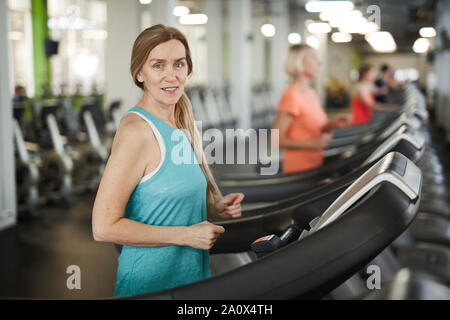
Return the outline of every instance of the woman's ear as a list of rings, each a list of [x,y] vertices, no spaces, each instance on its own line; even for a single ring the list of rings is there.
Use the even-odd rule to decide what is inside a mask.
[[[138,82],[143,83],[144,81],[142,74],[142,70],[141,72],[140,70],[136,77],[138,81]]]

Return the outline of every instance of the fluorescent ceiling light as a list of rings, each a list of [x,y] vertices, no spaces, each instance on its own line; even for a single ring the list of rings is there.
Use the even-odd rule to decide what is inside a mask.
[[[330,21],[333,19],[340,18],[338,17],[343,16],[354,11],[359,11],[357,10],[347,9],[337,8],[335,9],[327,9],[321,12],[320,11],[319,18],[323,21]]]
[[[333,14],[330,18],[329,23],[332,27],[337,28],[342,27],[342,26],[350,23],[354,23],[358,21],[363,21],[360,19],[365,19],[362,14],[361,11],[357,10],[350,10],[352,11],[338,12],[334,12]]]
[[[261,26],[261,30],[262,34],[266,37],[273,37],[275,35],[276,31],[275,26],[271,24],[265,24]]]
[[[184,6],[176,6],[173,10],[173,15],[179,17],[186,15],[190,13],[190,9],[188,7]]]
[[[319,16],[319,18],[323,21],[330,21],[336,13],[336,12],[329,10],[325,10],[327,11],[322,11]]]
[[[420,36],[424,38],[431,37],[435,37],[436,35],[436,30],[432,27],[424,27],[419,30],[419,32]]]
[[[140,0],[140,3],[143,4],[149,4],[153,1],[151,0]]]
[[[349,33],[360,33],[366,25],[367,24],[367,20],[363,17],[359,17],[347,21],[342,24],[338,28],[340,32]]]
[[[383,31],[379,32],[374,32],[366,35],[365,38],[375,51],[380,52],[394,52],[397,48],[396,44],[392,36],[389,32]]]
[[[331,28],[329,24],[325,22],[313,22],[315,23],[310,23],[307,27],[309,32],[313,34],[320,33],[329,33],[331,30]]]
[[[363,34],[368,34],[374,32],[379,31],[379,25],[374,22],[366,22],[361,28],[360,32],[358,33]]]
[[[417,53],[424,53],[429,49],[430,43],[428,39],[426,38],[420,38],[416,40],[413,45],[413,51]]]
[[[308,1],[305,6],[306,11],[309,12],[321,12],[331,10],[351,10],[355,7],[352,1]]]
[[[340,32],[349,33],[356,33],[363,34],[363,35],[379,31],[379,27],[376,23],[372,22],[368,22],[365,17],[358,17],[360,18],[356,18],[349,20],[345,23],[338,27]]]
[[[301,43],[301,35],[298,33],[290,33],[288,36],[288,40],[290,44],[297,44]]]
[[[181,16],[179,19],[180,24],[187,25],[198,25],[205,24],[208,22],[208,18],[207,15],[203,14],[186,14],[188,15]]]
[[[306,40],[306,42],[307,44],[315,49],[318,49],[320,45],[319,41],[316,37],[312,36],[308,36]]]
[[[344,43],[351,42],[352,38],[352,35],[348,33],[338,32],[336,32],[331,35],[331,37],[333,42],[338,43]]]

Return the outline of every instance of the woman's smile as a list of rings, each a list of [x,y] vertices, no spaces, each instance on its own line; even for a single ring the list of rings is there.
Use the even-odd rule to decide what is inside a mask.
[[[174,86],[170,87],[164,87],[160,89],[166,94],[171,95],[175,95],[178,91],[179,87]]]

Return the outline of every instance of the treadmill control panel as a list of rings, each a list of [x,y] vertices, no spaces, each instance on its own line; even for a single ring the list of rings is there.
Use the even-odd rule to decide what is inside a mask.
[[[391,152],[385,156],[368,170],[341,194],[329,207],[319,219],[319,220],[311,229],[309,233],[316,231],[340,217],[343,213],[364,196],[368,192],[381,183],[388,182],[394,185],[412,200],[418,199],[420,193],[422,178],[422,174],[419,168],[411,161],[402,154],[395,152]]]

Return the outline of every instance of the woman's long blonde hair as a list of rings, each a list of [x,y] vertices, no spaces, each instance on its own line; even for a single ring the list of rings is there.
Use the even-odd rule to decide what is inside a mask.
[[[190,49],[187,41],[182,32],[175,28],[159,24],[146,29],[139,35],[135,41],[132,52],[130,70],[135,84],[144,91],[144,84],[138,81],[137,76],[145,63],[150,52],[158,45],[173,39],[179,40],[184,45],[186,53],[186,58],[188,69],[188,76],[192,73],[193,67]],[[222,196],[219,189],[209,168],[203,150],[201,137],[195,125],[191,102],[184,92],[182,96],[175,106],[175,122],[177,127],[185,130],[207,181],[207,207],[208,213],[213,213],[216,203]]]

